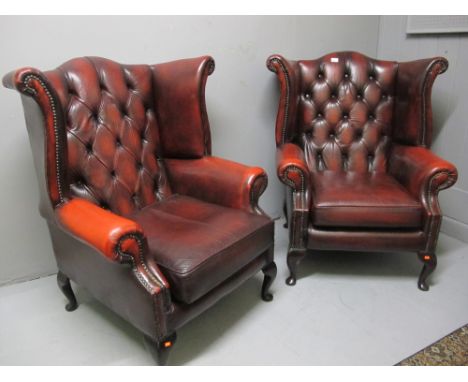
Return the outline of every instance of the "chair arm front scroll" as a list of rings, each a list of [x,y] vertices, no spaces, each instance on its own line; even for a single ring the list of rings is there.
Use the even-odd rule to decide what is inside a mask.
[[[304,156],[302,149],[297,145],[290,143],[286,143],[278,147],[277,152],[277,171],[279,179],[285,184],[290,187],[296,192],[305,192],[308,188],[310,175]]]
[[[212,203],[233,208],[242,209],[252,213],[264,214],[258,205],[259,198],[267,186],[268,179],[264,170],[259,167],[251,167],[227,160],[215,157],[206,156],[200,159],[187,160],[177,159],[167,159],[166,164],[173,191],[177,193],[194,197]]]
[[[91,246],[108,259],[115,262],[131,264],[133,269],[141,283],[150,291],[156,292],[169,287],[167,281],[160,271],[152,263],[150,271],[144,257],[147,250],[147,242],[141,227],[135,222],[105,210],[84,199],[75,198],[60,205],[55,210],[55,216],[58,223],[63,229],[77,239]]]
[[[310,173],[306,163],[303,151],[299,146],[291,143],[285,143],[277,148],[277,173],[280,180],[292,190],[288,193],[292,196],[287,200],[287,204],[292,206],[287,210],[290,210],[287,219],[289,219],[288,223],[290,227],[290,247],[296,249],[302,249],[306,248],[308,220],[311,194],[310,191]]]
[[[435,198],[439,191],[450,187],[457,181],[457,170],[453,164],[437,156],[429,150],[423,147],[395,145],[390,156],[389,171],[401,184],[403,184],[412,195],[423,204],[427,211],[430,212],[436,207],[438,212],[438,206],[434,206]]]

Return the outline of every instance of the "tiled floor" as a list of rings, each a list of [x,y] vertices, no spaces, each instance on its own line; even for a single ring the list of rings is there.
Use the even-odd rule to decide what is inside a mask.
[[[259,299],[261,276],[256,277],[179,331],[178,340],[171,354],[170,363],[174,365],[392,365],[468,322],[468,245],[441,234],[438,247],[439,265],[431,280],[431,290],[425,293],[417,290],[416,281],[421,265],[414,254],[360,254],[340,253],[309,256],[302,264],[299,281],[295,287],[287,287],[284,282],[288,272],[285,264],[286,234],[278,223],[276,259],[279,268],[278,277],[272,288],[275,295],[274,301],[268,304]],[[64,310],[65,300],[56,286],[55,277],[47,277],[0,288],[0,365],[154,365],[139,333],[125,322],[94,300],[81,288],[75,286],[80,308],[71,314]]]

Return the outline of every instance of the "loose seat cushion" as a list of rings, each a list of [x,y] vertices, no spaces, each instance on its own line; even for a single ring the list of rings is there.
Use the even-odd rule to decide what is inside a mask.
[[[274,227],[273,222],[267,217],[252,214],[242,211],[204,202],[190,197],[179,195],[172,195],[163,201],[154,203],[134,213],[131,218],[141,225],[148,240],[149,252],[169,281],[171,292],[175,299],[185,303],[191,303],[221,283],[257,257],[261,253],[267,250],[270,245]]]
[[[410,195],[403,186],[392,177],[384,173],[366,172],[368,173],[323,171],[324,172],[313,172],[311,218],[312,224],[316,226],[333,227],[358,227],[381,228],[421,228],[422,210],[421,204]]]

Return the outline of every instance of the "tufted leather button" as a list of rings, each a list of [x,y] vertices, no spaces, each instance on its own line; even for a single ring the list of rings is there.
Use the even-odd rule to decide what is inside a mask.
[[[92,151],[92,149],[93,147],[91,142],[88,142],[85,147],[86,147],[86,149],[87,153],[91,153]]]
[[[357,99],[361,100],[359,99],[362,99],[362,93],[358,92],[360,93],[357,93],[357,97],[356,95]]]
[[[142,163],[140,162],[138,162],[136,166],[138,170],[141,170],[143,167]]]
[[[323,77],[323,73],[319,72],[317,76],[319,78],[317,79],[322,79]]]
[[[336,99],[337,97],[336,93],[332,93],[331,95],[331,99]]]
[[[387,99],[388,97],[389,96],[385,93],[382,94],[382,99]]]
[[[115,142],[116,146],[119,147],[122,145],[121,142],[120,138],[117,138]]]
[[[347,120],[349,118],[349,114],[347,113],[343,113],[343,119]]]
[[[347,73],[345,73],[344,76],[345,78],[349,78],[349,74]]]
[[[317,113],[317,118],[322,118],[323,114],[322,116],[322,113],[318,112],[320,113]]]
[[[329,138],[332,139],[336,138],[335,137],[335,133],[333,132],[332,132],[329,134]]]
[[[311,99],[311,95],[308,91],[307,93],[305,93],[304,97],[307,99]]]
[[[374,80],[374,76],[372,74],[370,75],[369,76],[369,80],[372,80],[370,81]]]
[[[311,130],[307,130],[305,133],[306,137],[308,138],[312,137],[312,131]]]
[[[116,174],[114,170],[112,170],[110,174],[112,178],[115,178],[116,176]]]
[[[369,120],[374,120],[375,118],[375,116],[373,114],[369,114],[368,117]]]

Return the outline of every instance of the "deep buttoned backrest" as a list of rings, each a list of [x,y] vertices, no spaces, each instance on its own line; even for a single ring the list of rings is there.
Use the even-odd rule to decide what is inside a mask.
[[[354,171],[360,172],[373,171],[386,172],[387,156],[391,135],[395,80],[397,69],[397,62],[374,60],[356,52],[341,52],[327,55],[316,60],[300,61],[295,62],[297,101],[297,107],[293,139],[302,146],[311,170]]]
[[[71,60],[55,70],[44,73],[59,98],[63,111],[66,129],[68,157],[66,173],[71,195],[87,199],[101,206],[122,215],[127,215],[136,209],[152,203],[170,192],[160,158],[159,128],[154,108],[154,95],[151,66],[142,65],[123,65],[101,58],[88,57]]]

